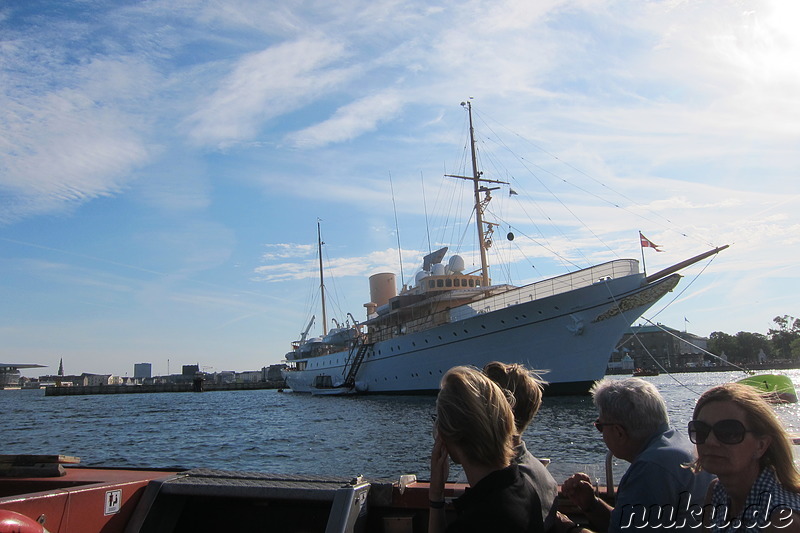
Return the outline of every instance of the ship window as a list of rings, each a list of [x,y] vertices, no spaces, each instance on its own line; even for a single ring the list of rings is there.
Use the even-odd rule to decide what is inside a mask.
[[[448,278],[446,281],[445,286],[448,287],[452,287],[452,280]]]
[[[478,287],[482,286],[481,285],[481,281],[480,280],[476,280],[475,282],[475,286]]]
[[[444,286],[442,278],[435,281],[437,281],[437,287],[442,287]]]
[[[434,280],[429,280],[428,283],[428,287],[430,288],[434,288],[435,284]]]
[[[471,279],[469,281],[469,286],[472,287],[474,286],[474,281],[475,280]]]

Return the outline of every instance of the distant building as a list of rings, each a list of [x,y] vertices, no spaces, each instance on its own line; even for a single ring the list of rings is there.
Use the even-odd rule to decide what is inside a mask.
[[[236,380],[236,373],[232,371],[221,371],[215,374],[216,382],[221,384],[234,383]]]
[[[285,364],[274,364],[267,367],[262,368],[263,377],[262,380],[265,381],[283,381],[281,370],[286,368],[288,366]]]
[[[236,373],[236,382],[241,383],[254,383],[262,381],[262,371],[245,371]]]
[[[200,365],[183,365],[182,368],[182,376],[193,377],[194,377],[194,375],[200,371],[199,366]]]
[[[83,378],[83,385],[88,386],[109,385],[113,383],[112,376],[111,374],[100,374],[102,375],[94,374],[84,373],[80,376]]]
[[[677,330],[659,324],[652,326],[635,326],[631,328],[631,332],[624,335],[618,344],[616,349],[612,356],[612,361],[622,363],[626,357],[632,360],[633,368],[649,368],[660,369],[700,367],[704,365],[704,353],[707,349],[708,339],[690,333]],[[632,364],[628,360],[624,366]]]
[[[152,377],[152,363],[135,363],[134,366],[134,379],[146,379]]]
[[[84,377],[76,375],[44,375],[39,378],[39,382],[50,383],[59,386],[84,386]]]

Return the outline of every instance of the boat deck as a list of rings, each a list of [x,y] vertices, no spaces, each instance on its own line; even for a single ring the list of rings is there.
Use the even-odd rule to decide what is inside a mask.
[[[66,467],[64,476],[47,478],[0,478],[0,510],[15,511],[40,522],[50,533],[196,533],[226,531],[336,532],[362,532],[412,533],[427,531],[428,509],[428,483],[419,481],[413,476],[401,476],[400,480],[365,480],[361,478],[278,475],[205,469],[178,471]],[[448,482],[445,495],[448,502],[463,493],[467,485]],[[578,510],[563,498],[558,508],[569,516],[580,519]]]

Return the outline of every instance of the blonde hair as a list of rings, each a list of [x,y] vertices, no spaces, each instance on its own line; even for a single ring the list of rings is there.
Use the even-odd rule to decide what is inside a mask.
[[[543,388],[546,383],[538,374],[517,363],[510,364],[494,361],[484,365],[483,373],[498,385],[512,394],[515,400],[513,412],[516,430],[521,435],[537,413],[542,404]]]
[[[759,468],[772,467],[784,488],[796,493],[800,493],[800,474],[794,464],[790,441],[788,434],[770,406],[761,393],[753,387],[737,383],[727,383],[708,390],[698,399],[693,412],[693,420],[696,419],[701,409],[708,404],[715,401],[730,402],[736,405],[744,411],[748,428],[759,436],[771,436],[771,442],[767,450],[759,460]],[[702,470],[702,464],[698,458],[695,466],[695,470]]]
[[[498,467],[508,466],[513,456],[514,417],[512,410],[513,397],[507,397],[501,388],[478,370],[471,367],[459,366],[451,369],[443,376],[437,402],[437,425],[439,433],[447,444],[456,444],[460,450],[470,461],[487,466]]]

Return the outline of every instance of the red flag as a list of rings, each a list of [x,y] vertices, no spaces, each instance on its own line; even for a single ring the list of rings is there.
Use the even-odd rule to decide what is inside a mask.
[[[662,252],[664,250],[660,250],[658,245],[655,244],[644,236],[643,236],[641,232],[639,232],[640,238],[640,243],[642,248],[644,248],[649,247],[654,249],[658,252]]]

